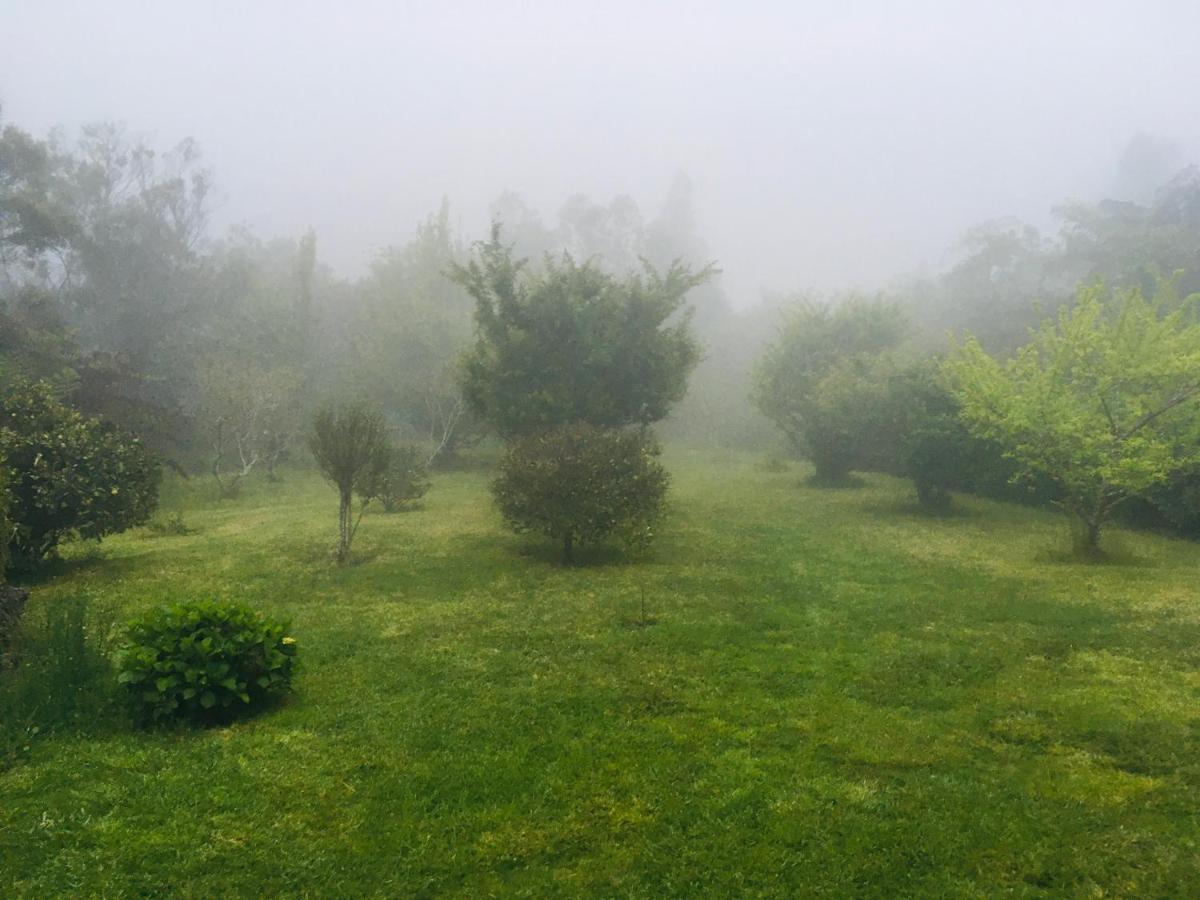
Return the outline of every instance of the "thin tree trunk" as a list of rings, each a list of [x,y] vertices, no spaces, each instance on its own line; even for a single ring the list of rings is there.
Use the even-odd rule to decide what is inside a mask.
[[[569,564],[573,562],[573,534],[569,532],[564,536],[563,553],[563,558],[565,563]]]
[[[350,546],[352,535],[351,527],[352,505],[352,495],[343,492],[340,496],[339,509],[339,542],[337,560],[340,565],[347,562],[349,558]]]
[[[1082,530],[1079,536],[1079,551],[1086,555],[1093,556],[1098,554],[1101,531],[1106,515],[1106,510],[1102,503],[1090,508],[1076,508],[1076,514],[1082,526]]]

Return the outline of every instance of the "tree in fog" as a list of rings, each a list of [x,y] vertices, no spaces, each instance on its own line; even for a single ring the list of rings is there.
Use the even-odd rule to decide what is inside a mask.
[[[887,301],[852,298],[834,306],[803,301],[788,315],[774,342],[770,344],[757,366],[752,399],[759,409],[776,424],[796,450],[814,462],[816,481],[831,484],[845,482],[851,471],[871,466],[879,452],[879,425],[888,402],[886,380],[893,367],[887,355],[899,345],[907,332],[907,320],[898,305]]]
[[[1117,289],[1112,294],[1101,284],[1081,288],[1074,304],[1047,321],[1015,356],[1002,362],[988,355],[974,339],[966,341],[948,365],[966,424],[975,434],[999,443],[1027,477],[1042,473],[1060,486],[1064,505],[1081,524],[1080,545],[1085,552],[1096,553],[1102,528],[1119,504],[1166,481],[1172,473],[1200,461],[1200,325],[1196,320],[1200,294],[1180,303],[1173,282],[1163,282],[1156,297],[1147,300],[1138,288]]]
[[[398,424],[406,438],[423,441],[429,465],[451,460],[482,435],[481,421],[470,411],[457,380],[457,357],[471,343],[473,299],[449,275],[450,268],[465,257],[465,250],[450,226],[449,207],[444,201],[440,210],[420,224],[413,239],[404,246],[389,248],[376,257],[358,295],[344,358],[339,360],[343,379],[357,395],[367,398]]]
[[[297,371],[283,367],[266,368],[253,360],[227,354],[213,361],[199,375],[202,394],[201,415],[211,454],[210,472],[216,481],[222,498],[237,496],[243,480],[257,467],[264,468],[270,481],[277,479],[276,468],[288,451],[300,426],[301,378]]]
[[[476,341],[463,358],[460,381],[470,406],[506,438],[534,433],[552,426],[579,421],[608,428],[656,422],[685,394],[688,375],[701,356],[685,308],[687,294],[711,276],[711,266],[695,272],[678,261],[663,273],[647,265],[642,271],[617,278],[590,262],[578,263],[568,255],[547,259],[544,271],[526,271],[524,261],[514,258],[512,247],[501,242],[498,225],[489,242],[478,245],[475,257],[466,266],[456,266],[453,274],[475,300]]]
[[[321,473],[337,489],[339,497],[337,560],[340,565],[348,562],[352,542],[367,505],[374,498],[381,476],[391,460],[386,424],[382,416],[363,403],[354,403],[341,408],[329,406],[320,408],[315,414],[308,440],[309,449]],[[360,495],[361,505],[357,517],[353,511],[354,494]]]

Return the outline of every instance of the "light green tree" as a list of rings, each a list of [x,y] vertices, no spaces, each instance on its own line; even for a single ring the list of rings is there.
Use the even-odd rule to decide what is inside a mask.
[[[1166,480],[1174,471],[1200,460],[1200,328],[1195,313],[1200,294],[1179,303],[1174,282],[1166,281],[1149,300],[1137,288],[1111,292],[1102,284],[1080,287],[1075,303],[1044,323],[1012,358],[1002,362],[988,355],[972,337],[958,348],[947,364],[967,427],[976,435],[996,441],[1028,477],[1040,472],[1058,483],[1064,507],[1081,522],[1081,550],[1096,553],[1102,527],[1120,503]]]

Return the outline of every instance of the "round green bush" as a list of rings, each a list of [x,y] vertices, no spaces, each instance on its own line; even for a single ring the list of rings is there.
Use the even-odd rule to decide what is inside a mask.
[[[152,722],[175,720],[208,723],[228,720],[288,693],[296,666],[296,643],[283,624],[272,622],[243,605],[214,601],[200,601],[154,609],[129,626],[126,642],[118,654],[118,680],[126,687],[141,720]]]
[[[98,539],[147,522],[155,510],[161,473],[158,462],[138,439],[123,434],[108,423],[84,415],[62,402],[47,382],[17,382],[0,394],[0,464],[7,470],[10,526],[4,532],[12,565],[29,569],[56,552],[58,545],[71,538]]]
[[[599,542],[613,535],[623,535],[632,547],[648,542],[663,508],[669,477],[657,458],[662,450],[648,430],[610,429],[582,423],[564,426],[518,440],[510,446],[500,464],[499,477],[493,482],[492,492],[505,522],[515,531],[540,533],[561,543],[564,562],[572,562],[575,544]]]

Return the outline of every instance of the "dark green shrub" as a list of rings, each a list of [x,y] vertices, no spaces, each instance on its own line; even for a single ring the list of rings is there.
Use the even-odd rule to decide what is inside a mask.
[[[491,487],[505,522],[517,532],[534,532],[562,542],[564,561],[571,562],[575,544],[599,541],[616,534],[637,538],[636,543],[646,543],[663,506],[669,476],[658,461],[660,446],[646,430],[614,430],[577,423],[519,440],[510,446],[500,466],[500,474]]]
[[[21,754],[35,736],[68,729],[76,733],[92,731],[103,720],[117,720],[118,704],[107,645],[111,621],[91,610],[85,597],[66,596],[47,604],[38,604],[22,618],[8,645],[8,662],[0,661],[0,682],[0,768]],[[11,597],[12,588],[0,588]]]
[[[159,465],[137,439],[126,436],[101,420],[87,417],[58,400],[47,382],[14,384],[0,400],[0,454],[9,472],[11,530],[8,544],[15,564],[34,564],[53,552],[62,541],[72,537],[95,539],[147,522],[155,508],[160,475]]]
[[[216,601],[200,601],[155,609],[132,624],[118,658],[119,682],[125,685],[141,719],[153,722],[177,719],[200,723],[223,721],[288,693],[296,664],[296,644],[286,633],[286,628],[241,605]]]
[[[959,419],[957,402],[940,375],[937,360],[925,359],[910,365],[889,380],[888,394],[896,425],[893,446],[895,456],[885,468],[895,474],[912,478],[920,507],[931,512],[944,511],[950,507],[953,491],[964,489],[969,479],[976,442]]]
[[[384,463],[374,475],[372,484],[363,486],[363,494],[379,500],[387,512],[394,512],[413,508],[429,489],[430,480],[425,462],[417,448],[405,445],[388,449]]]

